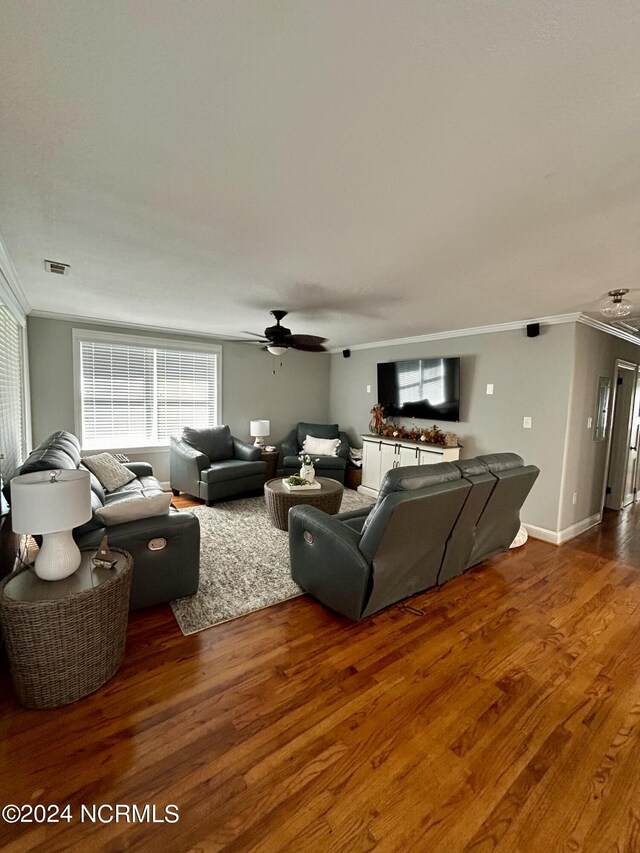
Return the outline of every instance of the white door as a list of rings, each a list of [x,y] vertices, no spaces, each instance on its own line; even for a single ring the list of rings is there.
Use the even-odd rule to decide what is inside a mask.
[[[632,410],[631,423],[629,433],[629,440],[628,451],[625,475],[625,482],[623,500],[623,506],[627,506],[637,500],[638,457],[640,434],[640,377],[637,373],[634,390],[634,400]]]
[[[637,408],[640,403],[640,395],[636,395],[637,375],[636,366],[631,364],[619,364],[617,370],[610,459],[605,504],[608,509],[619,510],[624,506],[633,501],[633,490],[637,475],[637,461],[638,451],[629,449],[639,447],[634,442],[638,436],[638,425]]]

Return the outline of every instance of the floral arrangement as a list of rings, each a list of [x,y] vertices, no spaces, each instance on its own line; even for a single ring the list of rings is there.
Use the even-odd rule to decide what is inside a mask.
[[[312,459],[309,454],[299,453],[298,459],[301,465],[307,467],[312,466],[314,463],[319,461],[319,458]]]
[[[385,417],[384,405],[376,404],[369,412],[374,416],[369,425],[370,433],[386,437],[412,441],[428,444],[453,447],[458,446],[458,439],[456,434],[451,432],[444,433],[434,424],[431,428],[423,429],[414,425],[410,430]]]

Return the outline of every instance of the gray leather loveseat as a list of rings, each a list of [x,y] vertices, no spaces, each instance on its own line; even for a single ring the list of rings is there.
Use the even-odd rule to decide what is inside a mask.
[[[130,609],[136,609],[195,594],[199,584],[200,528],[198,520],[192,513],[185,511],[179,512],[172,507],[168,514],[130,521],[106,527],[95,514],[99,508],[131,497],[150,496],[163,491],[149,464],[144,463],[127,463],[126,467],[136,475],[136,479],[116,490],[106,493],[98,479],[91,473],[91,495],[93,516],[90,521],[72,531],[79,548],[97,547],[106,532],[110,546],[123,548],[132,554],[134,563]],[[32,452],[15,474],[23,474],[46,470],[79,468],[81,464],[80,443],[74,435],[65,431],[58,431],[47,438]],[[148,547],[152,540],[164,540],[164,546],[154,550]],[[155,545],[162,546],[162,541],[156,541]]]
[[[331,517],[315,507],[295,506],[289,511],[289,538],[292,578],[305,590],[332,609],[357,621],[395,602],[446,581],[485,559],[508,549],[520,527],[519,512],[539,473],[536,466],[525,466],[522,459],[514,453],[502,453],[459,462],[395,468],[386,474],[377,501],[373,506]]]

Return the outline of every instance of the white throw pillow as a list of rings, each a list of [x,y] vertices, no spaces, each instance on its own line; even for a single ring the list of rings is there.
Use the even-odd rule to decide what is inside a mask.
[[[107,492],[113,491],[136,479],[136,476],[109,453],[104,453],[82,458],[82,462],[98,479]]]
[[[311,455],[337,456],[337,450],[341,442],[340,438],[334,439],[327,439],[317,438],[307,435],[304,441],[302,451]]]
[[[168,514],[171,503],[171,495],[167,493],[161,493],[148,497],[134,497],[113,502],[97,510],[95,514],[105,525],[109,526],[146,518]]]

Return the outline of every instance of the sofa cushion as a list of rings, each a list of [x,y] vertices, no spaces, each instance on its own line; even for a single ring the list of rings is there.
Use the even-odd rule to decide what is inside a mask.
[[[204,453],[211,462],[215,462],[233,458],[233,442],[228,425],[221,426],[199,429],[185,427],[182,434],[183,440],[200,452]]]
[[[303,452],[311,455],[328,456],[337,456],[337,450],[341,442],[339,438],[331,439],[325,439],[307,435],[303,443],[302,448]]]
[[[96,513],[97,517],[107,526],[121,524],[136,520],[168,514],[171,503],[171,495],[167,493],[159,493],[149,497],[141,496],[127,498],[123,500],[112,502],[106,506],[99,509]]]
[[[496,454],[489,454],[478,456],[477,459],[485,463],[491,473],[499,473],[503,471],[511,470],[524,467],[524,460],[518,455],[514,453],[498,453]]]
[[[253,462],[248,462],[234,459],[216,463],[201,472],[201,481],[207,483],[214,483],[221,482],[259,475],[266,473],[266,463],[261,461]]]
[[[107,492],[111,492],[125,485],[135,479],[135,474],[128,469],[117,460],[109,453],[103,453],[95,455],[84,457],[82,461],[83,466],[89,469],[98,479]]]
[[[339,438],[339,424],[317,424],[301,422],[297,424],[296,431],[298,447],[302,448],[306,437],[309,436],[326,439],[335,439]]]
[[[318,461],[313,462],[314,467],[317,472],[324,470],[344,470],[347,464],[347,460],[341,457],[333,456],[318,457]],[[283,460],[283,467],[287,469],[295,469],[299,470],[301,466],[298,456],[286,456]]]
[[[105,499],[105,504],[109,504],[134,497],[149,497],[161,493],[165,493],[157,479],[152,476],[148,476],[135,479],[111,493],[106,494]]]

